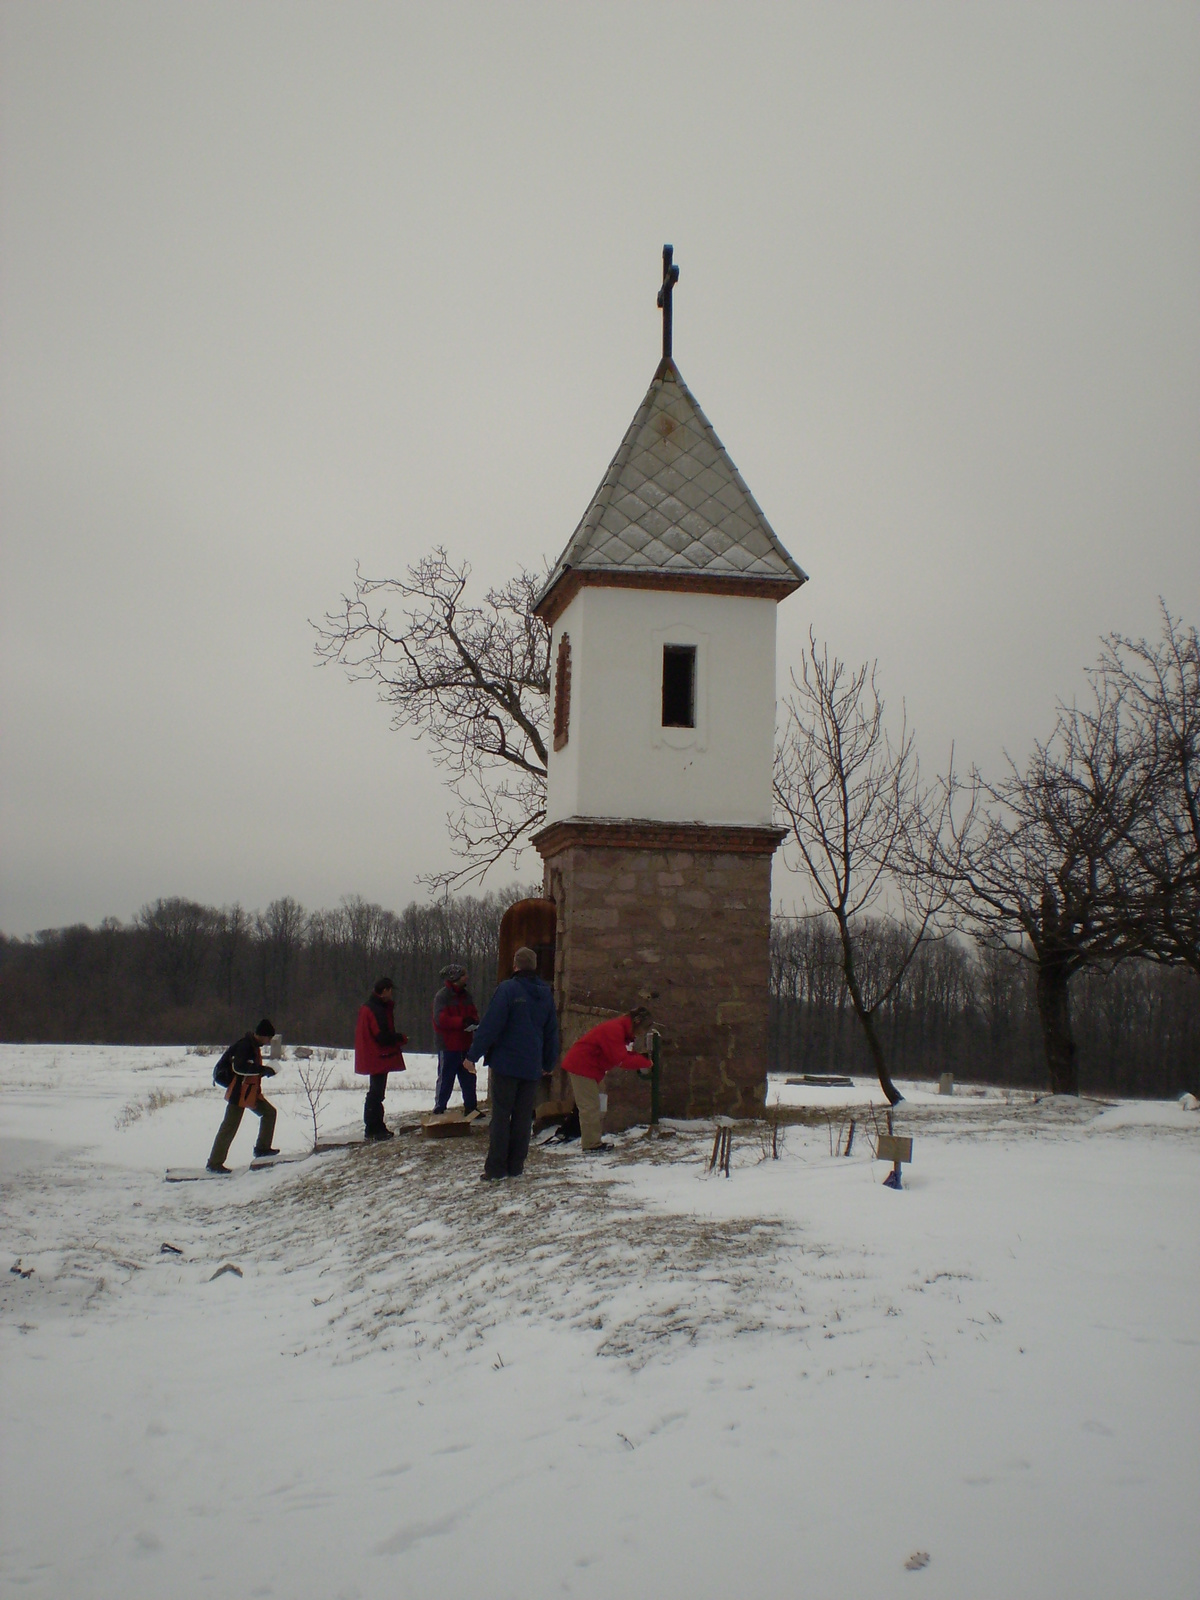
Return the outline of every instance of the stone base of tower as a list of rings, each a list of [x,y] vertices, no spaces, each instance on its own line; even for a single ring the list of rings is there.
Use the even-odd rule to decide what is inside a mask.
[[[766,1102],[771,858],[783,835],[774,828],[569,820],[548,825],[534,840],[545,866],[545,892],[557,907],[555,986],[564,1050],[599,1021],[646,1002],[662,1037],[662,1114],[669,1117],[756,1116]],[[613,1071],[606,1080],[608,1130],[615,1131],[649,1119],[649,1084],[632,1073]]]

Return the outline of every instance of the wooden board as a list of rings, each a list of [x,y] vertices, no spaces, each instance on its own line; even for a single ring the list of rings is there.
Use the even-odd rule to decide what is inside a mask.
[[[472,1117],[469,1122],[460,1110],[449,1110],[440,1117],[433,1112],[421,1119],[421,1132],[428,1139],[461,1139],[464,1134],[470,1133],[470,1129],[477,1118]]]
[[[879,1134],[875,1159],[904,1163],[912,1163],[913,1138]]]

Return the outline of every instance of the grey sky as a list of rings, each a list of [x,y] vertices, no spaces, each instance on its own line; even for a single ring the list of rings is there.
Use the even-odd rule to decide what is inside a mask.
[[[1075,693],[1102,630],[1152,630],[1158,594],[1193,621],[1200,612],[1200,9],[1195,5],[268,5],[3,5],[2,9],[3,746],[0,926],[8,933],[132,912],[160,893],[258,905],[289,891],[314,906],[355,891],[397,906],[415,895],[414,874],[447,860],[438,772],[363,687],[315,667],[308,619],[334,604],[354,572],[395,573],[439,540],[471,559],[482,584],[560,553],[652,377],[658,351],[657,277],[663,240],[676,246],[675,358],[775,529],[813,580],[780,611],[781,683],[810,626],[851,659],[877,655],[890,703],[906,700],[926,764],[939,763],[950,740],[987,767],[1049,729],[1055,695]]]

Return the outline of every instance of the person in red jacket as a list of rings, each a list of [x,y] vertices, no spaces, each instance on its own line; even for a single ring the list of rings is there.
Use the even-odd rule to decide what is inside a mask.
[[[477,1111],[476,1075],[463,1066],[464,1054],[469,1048],[479,1017],[474,1001],[466,986],[467,970],[455,962],[441,969],[442,986],[433,1002],[433,1025],[438,1046],[438,1068],[434,1114],[445,1113],[456,1078],[461,1088],[464,1114]]]
[[[609,1070],[616,1068],[649,1071],[653,1064],[648,1057],[633,1053],[632,1046],[635,1031],[648,1025],[651,1013],[644,1007],[637,1007],[629,1014],[601,1023],[584,1034],[569,1050],[560,1065],[570,1077],[581,1128],[581,1147],[584,1152],[594,1152],[610,1148],[602,1139],[602,1118],[600,1106],[600,1085]]]
[[[408,1038],[394,1028],[393,980],[382,976],[375,984],[372,994],[360,1009],[355,1034],[355,1073],[370,1076],[364,1108],[365,1138],[370,1141],[388,1140],[394,1137],[384,1122],[384,1102],[388,1073],[406,1071],[401,1049]]]

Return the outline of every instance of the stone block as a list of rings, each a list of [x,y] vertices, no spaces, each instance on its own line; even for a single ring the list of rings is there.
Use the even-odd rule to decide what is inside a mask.
[[[596,906],[588,909],[578,908],[571,915],[571,930],[580,932],[617,928],[619,921],[618,909],[605,906]]]

